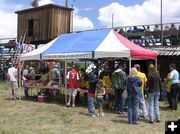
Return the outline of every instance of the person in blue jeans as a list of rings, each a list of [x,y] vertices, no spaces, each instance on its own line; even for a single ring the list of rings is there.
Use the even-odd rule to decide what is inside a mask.
[[[92,117],[96,117],[95,108],[94,103],[95,99],[96,85],[98,81],[98,77],[97,73],[98,75],[96,67],[93,63],[91,64],[90,64],[86,70],[86,72],[88,76],[89,89],[88,90],[88,111],[90,116]]]
[[[179,74],[177,70],[176,69],[176,65],[173,63],[172,62],[169,66],[171,73],[170,72],[170,77],[168,78],[170,81],[171,87],[170,94],[171,110],[173,111],[177,111],[178,107],[178,101],[180,89]]]
[[[144,94],[144,90],[146,85],[147,79],[145,73],[142,73],[140,70],[140,65],[139,64],[135,64],[134,66],[138,71],[137,76],[141,79],[142,83],[141,88],[140,86],[141,91],[141,95],[139,97],[139,105],[142,112],[142,117],[147,118],[148,117],[148,113],[146,107],[145,99]],[[140,116],[140,113],[139,114]]]
[[[160,89],[161,85],[160,76],[158,72],[153,64],[150,64],[148,70],[148,80],[147,85],[149,89],[149,123],[153,124],[154,120],[154,114],[155,112],[156,122],[160,122],[160,116],[159,103]]]
[[[139,124],[138,119],[138,115],[139,101],[139,97],[141,94],[140,88],[142,84],[141,78],[137,77],[137,72],[138,72],[136,68],[134,67],[132,68],[131,68],[129,76],[127,79],[127,89],[128,99],[127,97],[128,103],[128,123],[131,124],[137,124],[135,125]]]
[[[125,100],[122,96],[122,94],[126,87],[126,73],[124,71],[122,66],[119,66],[113,73],[111,78],[112,80],[112,87],[115,97],[114,112],[114,113],[118,114],[116,113],[124,113],[125,104]]]

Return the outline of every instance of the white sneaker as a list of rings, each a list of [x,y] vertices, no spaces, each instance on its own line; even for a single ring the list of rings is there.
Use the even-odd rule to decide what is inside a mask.
[[[96,115],[94,114],[92,114],[91,117],[96,117]]]
[[[67,103],[67,107],[71,106],[70,105],[70,103]]]
[[[75,104],[73,104],[72,107],[75,107]]]
[[[105,115],[102,111],[101,116],[102,117],[106,116]]]

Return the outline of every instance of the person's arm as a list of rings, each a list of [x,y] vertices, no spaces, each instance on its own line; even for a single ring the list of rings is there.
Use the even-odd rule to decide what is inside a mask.
[[[146,74],[144,77],[144,84],[146,87],[147,79]]]
[[[98,96],[97,90],[95,90],[95,96]]]
[[[106,91],[105,92],[105,88],[103,88],[103,94],[101,95],[105,95]]]
[[[173,75],[172,71],[168,76],[168,80],[172,80],[173,76]]]
[[[145,74],[144,75],[144,85],[143,90],[146,90],[147,84],[147,78]]]
[[[138,78],[138,84],[140,88],[142,86],[142,82],[140,78]]]
[[[66,77],[66,79],[69,79],[69,71]]]
[[[99,76],[99,79],[103,79],[104,71],[102,71]]]
[[[79,74],[78,72],[77,74],[77,80],[79,80],[80,79]]]
[[[123,72],[123,82],[124,80],[123,84],[126,85],[126,81],[127,77],[125,72]]]

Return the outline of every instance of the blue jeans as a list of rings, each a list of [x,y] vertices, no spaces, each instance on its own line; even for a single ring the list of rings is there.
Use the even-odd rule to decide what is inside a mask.
[[[29,96],[28,91],[28,87],[27,89],[28,83],[28,81],[26,80],[23,81],[24,87],[24,93],[25,97],[28,97]]]
[[[148,115],[147,109],[146,108],[145,99],[143,94],[142,93],[139,97],[140,109],[141,109],[143,113],[143,117],[147,117]]]
[[[123,112],[124,112],[126,105],[126,98],[125,98],[121,96],[121,100],[120,111]]]
[[[28,88],[26,87],[25,86],[24,91],[25,97],[28,97],[29,96],[28,92]]]
[[[160,116],[159,105],[159,97],[160,93],[149,93],[149,117],[150,121],[152,121],[153,123],[154,119],[154,111],[155,113],[156,120],[160,120]]]
[[[95,97],[89,96],[88,97],[88,110],[90,115],[96,114],[95,113],[95,108],[94,103]]]
[[[119,90],[115,90],[115,101],[114,108],[114,112],[118,112],[120,110],[122,113],[124,111],[125,107],[126,99],[122,97],[122,94],[123,92],[120,88]]]
[[[129,124],[136,123],[138,123],[138,115],[139,101],[139,96],[135,94],[128,94],[128,120]]]
[[[98,108],[103,108],[104,101],[103,96],[97,96],[97,98],[96,99]]]
[[[171,109],[173,110],[177,110],[178,108],[178,101],[180,89],[180,87],[179,83],[174,83],[176,84],[172,84],[171,87],[170,97],[171,99],[171,107],[172,105]]]

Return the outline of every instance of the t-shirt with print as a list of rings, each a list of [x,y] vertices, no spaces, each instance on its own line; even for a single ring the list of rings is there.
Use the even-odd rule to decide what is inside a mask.
[[[68,72],[68,74],[66,78],[69,79],[69,88],[74,89],[76,89],[78,86],[79,74],[75,71],[77,70],[73,69],[72,70]]]

